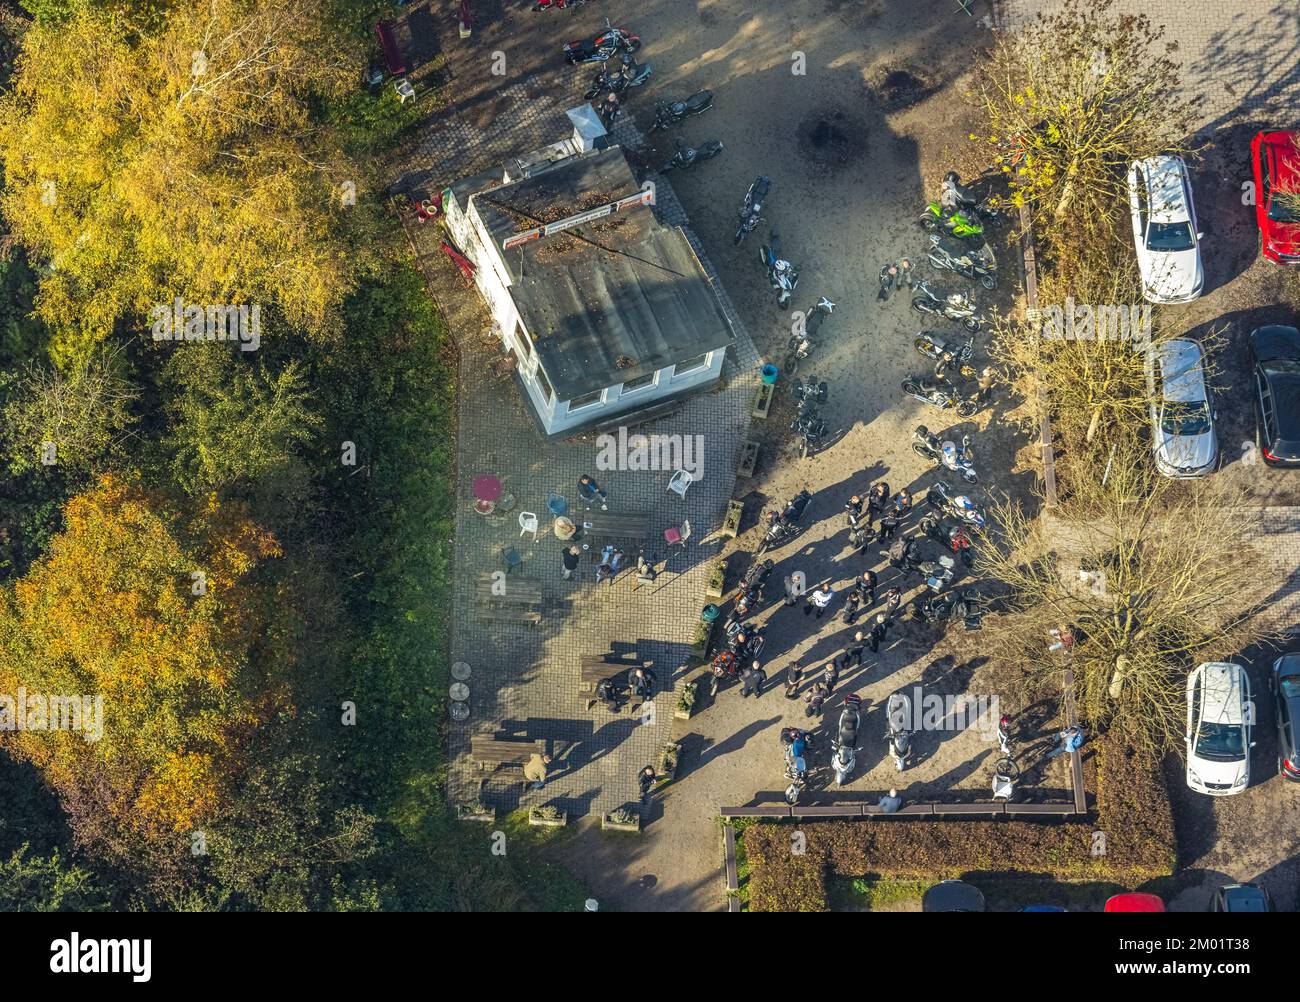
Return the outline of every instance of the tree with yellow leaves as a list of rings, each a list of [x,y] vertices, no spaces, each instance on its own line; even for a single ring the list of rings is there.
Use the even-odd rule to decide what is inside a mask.
[[[171,842],[176,846],[216,811],[244,768],[248,734],[290,709],[285,681],[261,666],[283,662],[274,655],[274,633],[265,623],[275,607],[257,581],[256,568],[280,553],[277,541],[250,521],[241,507],[211,499],[190,515],[109,474],[66,505],[64,530],[26,576],[0,594],[0,694],[26,696],[11,703],[0,747],[37,767],[62,800],[76,831],[105,833],[106,842]],[[80,701],[84,714],[80,730],[58,729],[52,713],[42,723],[35,711],[68,696]],[[93,706],[102,700],[97,723]],[[21,713],[25,730],[15,729]]]
[[[290,324],[319,333],[333,329],[333,312],[367,262],[346,240],[359,175],[312,110],[355,89],[363,56],[309,0],[208,0],[171,6],[150,25],[92,7],[77,10],[61,25],[37,23],[25,35],[10,90],[0,101],[0,155],[5,165],[5,188],[0,207],[15,236],[51,267],[38,296],[37,311],[57,332],[52,351],[60,361],[78,357],[125,318],[138,323],[155,305],[179,298],[198,304],[276,303]]]

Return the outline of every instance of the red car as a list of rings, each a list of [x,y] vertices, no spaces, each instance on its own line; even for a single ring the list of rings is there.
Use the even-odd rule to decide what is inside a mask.
[[[1261,246],[1264,257],[1278,263],[1291,265],[1300,264],[1300,207],[1286,204],[1276,196],[1280,192],[1300,192],[1300,133],[1280,131],[1258,133],[1251,143],[1257,220],[1261,235]]]
[[[1115,895],[1108,899],[1104,907],[1104,912],[1162,912],[1166,910],[1163,902],[1157,895],[1138,892],[1130,892]]]

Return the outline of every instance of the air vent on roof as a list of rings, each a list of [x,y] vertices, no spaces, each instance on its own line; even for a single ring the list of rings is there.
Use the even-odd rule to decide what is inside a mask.
[[[620,369],[632,367],[636,365],[637,361],[625,355],[619,355],[615,361],[615,367]]]

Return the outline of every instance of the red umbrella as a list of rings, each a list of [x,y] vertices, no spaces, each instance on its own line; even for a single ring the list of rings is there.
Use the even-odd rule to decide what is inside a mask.
[[[474,479],[472,485],[473,494],[477,500],[491,502],[499,500],[503,492],[502,484],[499,477],[489,474],[479,474]]]

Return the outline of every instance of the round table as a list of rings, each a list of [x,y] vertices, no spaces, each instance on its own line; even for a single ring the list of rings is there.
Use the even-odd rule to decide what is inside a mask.
[[[463,702],[452,702],[450,710],[450,715],[453,721],[462,722],[468,719],[470,712],[468,704]]]
[[[451,667],[451,674],[454,679],[458,681],[467,681],[471,677],[472,671],[471,667],[468,663],[461,661],[457,661]]]
[[[466,702],[470,694],[469,686],[465,682],[457,681],[452,683],[449,689],[449,693],[452,700],[458,702]]]

